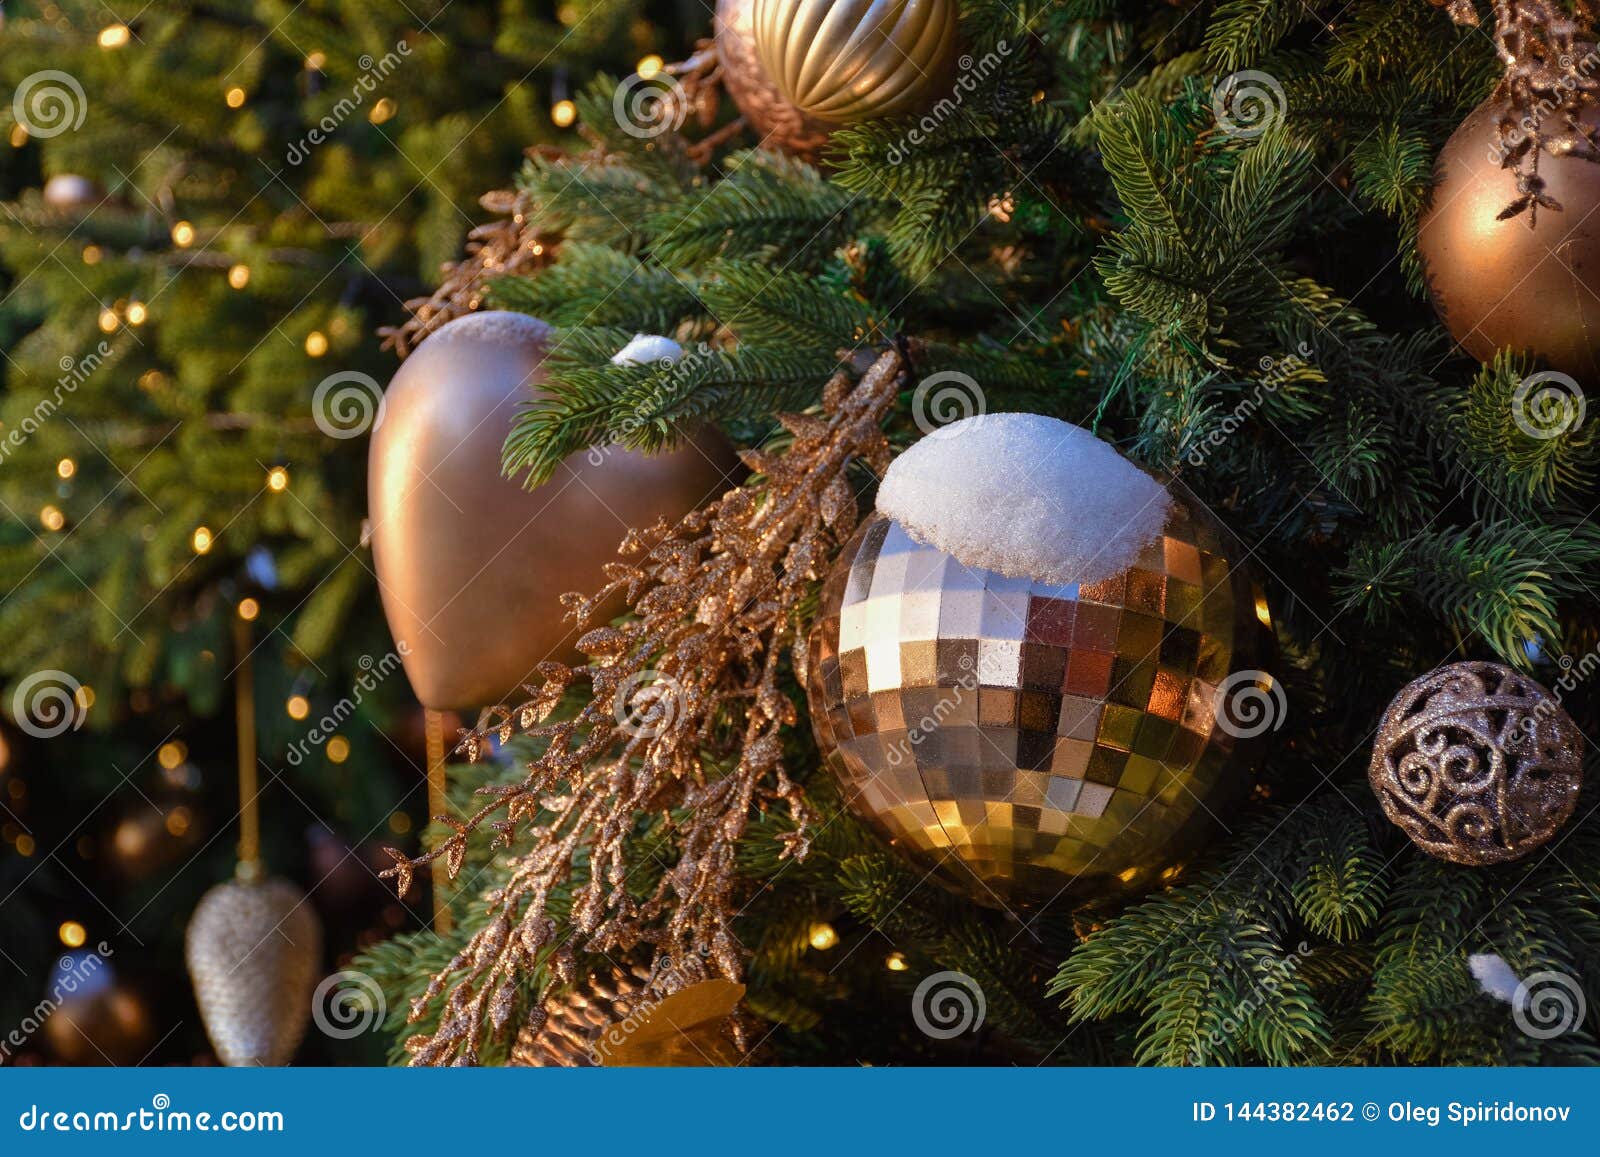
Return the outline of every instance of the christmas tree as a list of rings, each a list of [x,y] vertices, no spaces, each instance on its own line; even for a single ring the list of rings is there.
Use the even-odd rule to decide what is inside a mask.
[[[541,591],[537,604],[567,622],[583,658],[531,655],[521,689],[458,735],[447,800],[418,853],[396,846],[385,874],[402,896],[431,871],[450,917],[365,948],[351,968],[382,992],[394,1063],[550,1063],[1563,1064],[1600,1060],[1600,833],[1578,781],[1596,725],[1595,444],[1583,394],[1595,381],[1580,251],[1597,194],[1593,12],[1538,0],[1418,0],[887,4],[885,24],[852,0],[725,0],[680,63],[597,77],[572,95],[580,146],[531,149],[468,254],[387,338],[409,366],[432,341],[522,342],[545,378],[538,398],[506,418],[502,465],[536,494],[717,429],[740,448],[747,476],[684,517],[628,527],[615,562],[586,589]],[[308,338],[368,340],[370,314],[336,334],[330,298],[260,355],[292,360],[298,387],[262,368],[258,398],[203,351],[222,323],[210,315],[172,336],[217,421],[252,468],[229,471],[240,506],[285,468],[292,496],[365,442],[305,429],[306,468],[285,452],[309,403]],[[354,544],[308,531],[273,555],[305,602],[280,663],[386,652],[363,566],[343,591],[307,560],[342,560]],[[153,587],[203,596],[169,577],[193,559],[235,561],[229,592],[249,548],[303,525],[235,532],[176,468],[152,542],[109,552],[91,573],[164,557]],[[929,587],[979,605],[1023,605],[1025,626],[905,633]],[[152,680],[172,656],[101,639],[98,697]],[[18,673],[59,666],[72,638],[60,611],[18,622]],[[382,214],[401,189],[377,191],[377,160],[326,161]],[[466,69],[529,114],[512,150],[545,132],[526,84]],[[531,24],[492,37],[496,51],[570,54]],[[409,273],[457,250],[416,216]],[[134,290],[108,285],[94,311],[128,334]],[[1452,181],[1497,197],[1454,225]],[[512,533],[497,509],[461,513],[479,539]],[[34,479],[68,453],[38,434]],[[20,583],[41,547],[14,526]],[[441,60],[490,40],[464,22]],[[531,315],[554,330],[504,324],[484,309]],[[359,484],[317,491],[351,507],[359,519]],[[60,603],[116,634],[72,589]],[[239,415],[273,415],[257,446]],[[898,599],[892,626],[865,604]],[[510,169],[462,178],[497,189]]]
[[[1556,8],[1500,4],[1497,31],[1468,4],[1355,2],[961,4],[957,77],[908,114],[811,116],[868,69],[816,29],[822,4],[721,4],[718,39],[663,80],[643,118],[603,79],[577,100],[588,151],[530,158],[507,211],[558,246],[546,269],[469,278],[488,303],[553,323],[549,397],[512,423],[504,463],[536,487],[568,456],[598,445],[656,449],[709,417],[750,447],[748,489],[659,537],[641,533],[613,581],[633,585],[635,614],[586,638],[590,667],[560,670],[463,741],[481,762],[454,772],[456,822],[434,846],[459,871],[455,931],[398,936],[362,961],[389,989],[392,1027],[413,1063],[597,1061],[596,1033],[709,976],[746,984],[744,1040],[764,1062],[1563,1063],[1594,1061],[1597,841],[1586,803],[1542,848],[1482,867],[1426,856],[1389,823],[1367,774],[1385,707],[1409,681],[1460,659],[1501,663],[1450,685],[1521,693],[1520,671],[1552,684],[1595,646],[1594,443],[1573,376],[1535,425],[1527,398],[1535,357],[1509,349],[1475,363],[1453,347],[1426,295],[1418,242],[1436,156],[1464,117],[1502,85],[1505,52],[1590,46]],[[786,712],[807,700],[802,645],[818,618],[815,590],[892,458],[951,416],[1028,410],[1078,424],[1187,491],[1239,538],[1279,652],[1254,690],[1268,747],[1249,797],[1220,817],[1227,834],[1161,871],[1128,870],[1132,886],[1014,905],[939,887],[928,860],[889,846],[825,765],[831,728]],[[669,670],[682,718],[644,742],[616,731],[607,710],[631,671]],[[1015,463],[966,460],[964,473],[926,472],[918,501],[959,508],[962,488],[980,492],[998,526]],[[698,620],[749,631],[749,650],[670,666]],[[635,331],[670,335],[695,353],[646,367],[611,357]],[[1564,986],[1560,1032],[1524,1031],[1539,977]],[[744,573],[773,573],[778,591],[755,610],[719,602]],[[1592,735],[1592,689],[1560,703]],[[810,514],[766,556],[785,510]],[[1564,731],[1565,804],[1571,810],[1576,756]],[[982,838],[939,815],[948,839]]]

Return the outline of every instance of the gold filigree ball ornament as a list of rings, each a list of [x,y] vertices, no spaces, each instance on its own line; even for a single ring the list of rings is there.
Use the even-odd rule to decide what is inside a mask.
[[[1514,861],[1547,844],[1569,819],[1577,803],[1582,777],[1582,736],[1572,719],[1545,687],[1509,667],[1490,662],[1460,662],[1440,668],[1406,686],[1388,707],[1379,728],[1368,776],[1386,816],[1420,848],[1441,859],[1472,866]]]
[[[1553,370],[1588,383],[1600,383],[1600,276],[1600,113],[1594,99],[1600,80],[1584,62],[1595,58],[1593,34],[1551,0],[1519,0],[1496,5],[1495,43],[1507,72],[1488,100],[1471,113],[1446,143],[1436,162],[1433,188],[1419,222],[1418,247],[1430,296],[1446,328],[1469,355],[1487,363],[1504,347],[1537,355]],[[1458,22],[1477,23],[1471,4],[1450,8]]]
[[[743,985],[720,978],[702,979],[661,997],[649,995],[652,968],[637,960],[598,971],[570,989],[550,995],[519,1031],[509,1058],[513,1067],[727,1067],[740,1064],[747,1056],[734,1026],[734,1012],[745,991]]]
[[[875,512],[846,546],[825,585],[820,613],[809,640],[806,676],[813,727],[851,808],[921,867],[978,902],[994,906],[1131,890],[1170,876],[1184,857],[1228,823],[1247,786],[1253,741],[1282,724],[1286,704],[1280,687],[1260,668],[1271,646],[1266,605],[1224,529],[1191,498],[1147,475],[1085,430],[1036,415],[989,413],[941,427],[900,456],[886,471]]]
[[[187,963],[204,1026],[220,1060],[227,1066],[275,1066],[288,1064],[302,1040],[312,1009],[312,995],[322,955],[322,927],[305,894],[283,879],[251,880],[252,873],[242,864],[240,878],[214,887],[203,896],[188,925],[185,948]]]

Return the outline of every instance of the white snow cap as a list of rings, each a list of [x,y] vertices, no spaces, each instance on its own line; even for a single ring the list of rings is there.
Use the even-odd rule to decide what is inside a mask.
[[[674,340],[658,335],[637,334],[610,359],[614,364],[623,365],[630,364],[645,365],[661,362],[675,363],[683,356],[683,348]]]
[[[1172,501],[1167,490],[1087,430],[1052,418],[1022,412],[975,415],[943,426],[905,451],[888,468],[878,494],[877,510],[901,523],[915,539],[944,551],[968,566],[1057,585],[1100,582],[1125,570],[1163,530]]]
[[[1521,981],[1505,960],[1497,954],[1475,954],[1468,957],[1469,969],[1484,993],[1508,1003],[1514,1003]]]
[[[492,310],[465,314],[448,322],[426,338],[423,344],[438,349],[462,340],[482,345],[500,345],[517,347],[543,340],[548,336],[550,328],[548,324],[532,316],[512,311]]]

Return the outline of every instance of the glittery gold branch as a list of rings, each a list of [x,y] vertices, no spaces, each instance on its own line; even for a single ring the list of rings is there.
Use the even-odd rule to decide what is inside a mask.
[[[516,731],[548,741],[521,783],[485,790],[491,800],[463,823],[435,849],[416,859],[388,850],[396,865],[386,872],[403,892],[414,870],[442,856],[454,875],[474,834],[487,827],[499,846],[516,849],[508,883],[485,896],[490,921],[433,980],[411,1011],[414,1022],[442,998],[438,1031],[408,1039],[413,1065],[475,1064],[487,1034],[506,1031],[515,994],[541,963],[565,982],[575,978],[577,950],[626,954],[644,945],[675,965],[657,972],[671,990],[716,975],[739,981],[744,957],[731,926],[741,900],[735,869],[735,844],[755,810],[781,804],[796,822],[783,853],[801,858],[808,849],[810,812],[802,793],[783,768],[781,733],[798,715],[778,681],[783,655],[796,641],[800,605],[857,518],[845,470],[854,458],[882,470],[890,454],[880,424],[906,374],[902,354],[890,349],[856,381],[842,370],[824,388],[822,413],[781,416],[793,442],[783,453],[745,452],[754,478],[678,522],[627,536],[604,588],[591,597],[563,596],[570,617],[585,627],[610,595],[623,591],[633,614],[619,625],[592,626],[577,644],[591,661],[579,667],[542,663],[529,701],[493,710],[463,742],[468,759],[481,758],[494,735],[505,741]],[[628,841],[646,813],[661,817],[662,839],[653,842],[650,868],[665,866],[656,884],[639,893]],[[549,902],[564,885],[573,887],[569,937],[559,939]],[[588,682],[584,705],[574,718],[552,722],[549,715],[575,685]],[[643,991],[640,1000],[669,994]]]
[[[1495,45],[1506,72],[1493,95],[1505,108],[1498,125],[1501,165],[1515,170],[1518,194],[1498,215],[1503,220],[1528,212],[1530,228],[1535,226],[1539,207],[1561,212],[1562,206],[1545,192],[1545,184],[1538,171],[1541,152],[1600,163],[1600,139],[1595,128],[1583,123],[1583,116],[1600,90],[1600,56],[1593,33],[1596,13],[1593,0],[1576,0],[1571,11],[1558,0],[1495,0]],[[1434,0],[1444,5],[1456,23],[1476,26],[1479,21],[1471,0]]]
[[[486,281],[496,277],[530,273],[550,262],[555,238],[538,230],[527,218],[526,196],[514,190],[495,190],[480,197],[480,205],[498,217],[469,231],[464,258],[441,266],[441,284],[431,295],[405,301],[408,317],[401,325],[378,330],[386,347],[393,348],[403,359],[425,338],[448,322],[480,307]]]

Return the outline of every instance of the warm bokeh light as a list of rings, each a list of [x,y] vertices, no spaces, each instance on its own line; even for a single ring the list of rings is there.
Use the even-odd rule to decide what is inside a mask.
[[[243,106],[246,100],[246,94],[244,88],[237,86],[233,86],[228,89],[225,95],[225,100],[228,108],[237,109]]]
[[[348,759],[350,752],[350,743],[344,736],[334,736],[328,742],[326,751],[329,761],[335,764],[341,764]]]
[[[86,931],[83,925],[76,921],[69,920],[62,923],[58,929],[58,936],[62,944],[69,948],[79,948],[86,942]]]
[[[907,970],[909,966],[905,956],[902,952],[896,951],[889,954],[886,959],[886,967],[891,971],[902,972]]]
[[[128,323],[134,326],[142,325],[148,316],[147,308],[142,302],[133,301],[128,304],[125,315]]]
[[[286,701],[286,711],[290,718],[297,721],[304,720],[309,713],[310,707],[308,699],[301,695],[293,695]]]
[[[41,523],[46,529],[54,532],[62,529],[65,521],[64,515],[60,509],[53,505],[46,505],[40,510],[39,518]]]
[[[838,944],[838,935],[832,925],[826,922],[816,922],[811,925],[808,935],[809,944],[812,948],[820,951],[830,949]]]
[[[242,290],[249,284],[251,273],[250,269],[247,265],[240,263],[230,267],[227,274],[227,279],[230,287],[236,290]]]
[[[163,744],[158,751],[158,761],[161,767],[168,770],[174,769],[183,763],[187,756],[187,747],[182,741],[170,741]]]
[[[319,331],[311,331],[305,339],[304,348],[306,353],[313,358],[318,358],[323,356],[328,352],[329,344],[326,335]]]
[[[287,489],[289,482],[289,474],[286,468],[279,466],[274,466],[269,471],[267,477],[267,487],[274,492],[281,492]]]
[[[176,838],[180,838],[188,832],[191,822],[191,813],[187,807],[180,805],[172,810],[165,818],[165,826],[169,834]]]
[[[655,54],[650,54],[640,59],[637,64],[636,71],[640,78],[647,80],[651,79],[660,74],[664,65],[663,57]]]
[[[260,609],[257,599],[247,597],[241,600],[237,608],[239,617],[246,622],[254,621],[258,617]]]
[[[379,100],[368,113],[369,122],[375,125],[380,125],[392,118],[396,110],[396,104],[392,99],[385,97]]]
[[[75,475],[77,467],[75,461],[69,457],[64,457],[57,462],[57,473],[60,478],[64,480],[71,479]]]
[[[81,252],[81,259],[84,264],[92,266],[99,264],[102,257],[102,250],[96,245],[90,244],[85,246]]]
[[[208,553],[213,545],[213,535],[210,529],[204,525],[195,529],[192,535],[191,545],[194,553],[201,555]]]
[[[178,247],[187,247],[193,244],[196,235],[194,227],[190,222],[183,220],[176,223],[171,229],[171,238]]]
[[[575,121],[577,112],[575,103],[570,100],[560,100],[552,107],[551,118],[555,125],[562,128],[569,127]]]
[[[104,49],[112,49],[122,47],[129,43],[131,36],[130,28],[125,24],[118,22],[107,26],[98,33],[98,45]]]
[[[100,313],[98,319],[99,329],[108,334],[113,332],[118,328],[119,320],[117,313],[112,308],[103,308]]]

